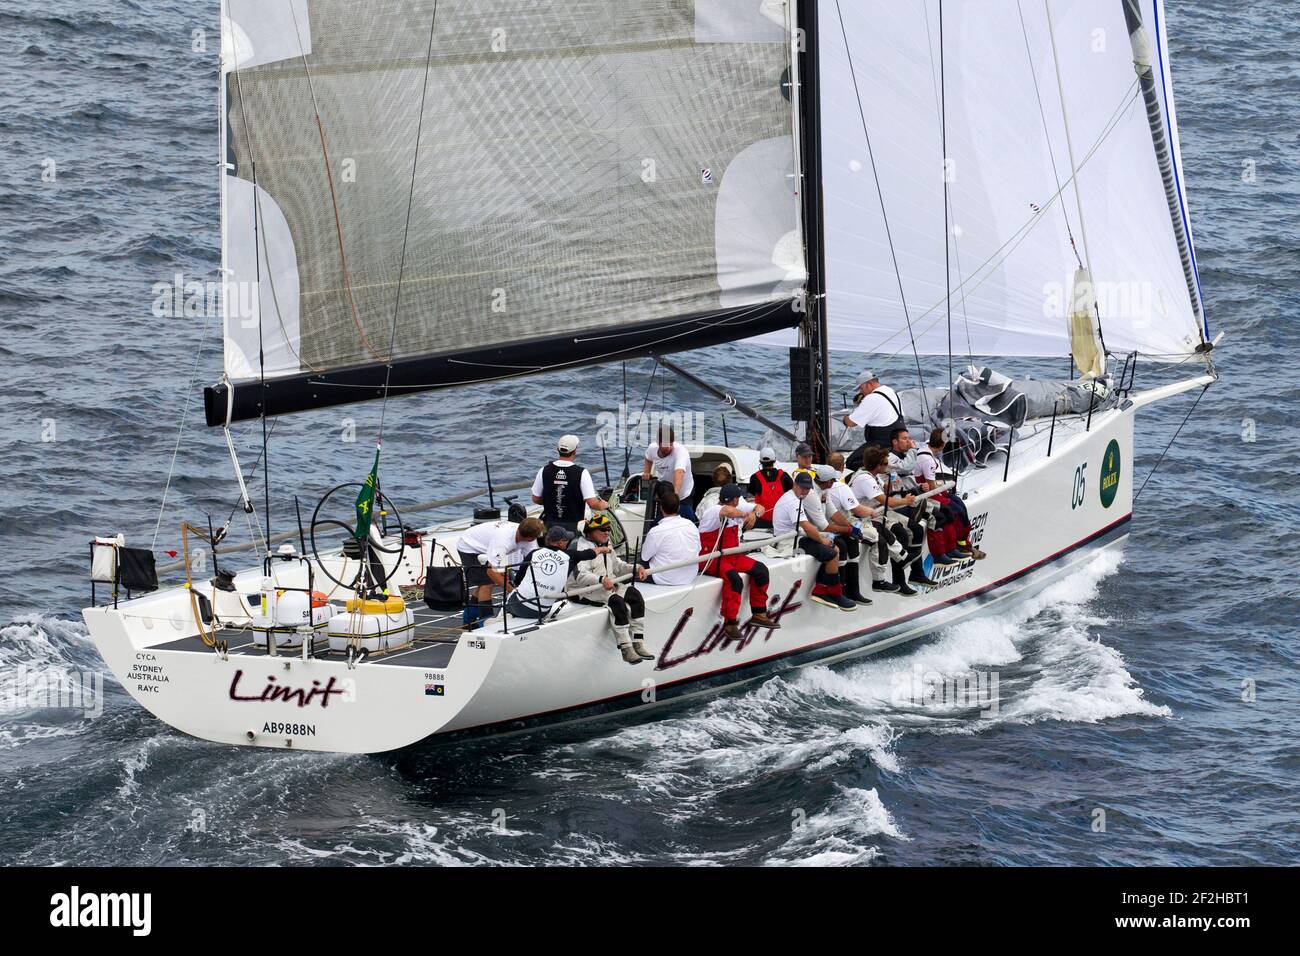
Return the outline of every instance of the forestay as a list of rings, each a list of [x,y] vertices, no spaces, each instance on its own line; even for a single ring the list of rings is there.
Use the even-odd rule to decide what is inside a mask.
[[[387,377],[399,391],[535,371],[550,353],[573,362],[750,335],[797,322],[793,301],[806,280],[790,77],[793,33],[786,3],[765,0],[371,0],[228,0],[223,26],[227,94],[226,258],[231,280],[256,292],[226,297],[252,314],[226,314],[225,372],[234,392],[232,419],[260,414],[263,377],[269,414],[374,397]],[[225,422],[230,395],[225,386],[208,390],[208,422]]]

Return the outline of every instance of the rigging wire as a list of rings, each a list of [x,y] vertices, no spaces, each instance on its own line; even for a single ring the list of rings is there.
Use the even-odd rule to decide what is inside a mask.
[[[1058,194],[1063,191],[1041,93],[1034,64],[1026,25],[1020,0],[1016,0],[1028,64],[1044,134],[1050,162]],[[1066,204],[1062,201],[1061,206],[1062,215],[1073,253],[1079,268],[1084,266],[1078,250],[1073,233]]]
[[[1084,255],[1090,279],[1093,262],[1091,258],[1083,208],[1082,194],[1079,185],[1071,132],[1057,47],[1054,24],[1052,19],[1049,0],[1043,0],[1045,14],[1051,46],[1068,155],[1074,188]],[[1105,343],[1099,304],[1093,289],[1094,309],[1097,321],[1097,330],[1104,356],[1108,354]]]
[[[186,398],[171,459],[150,549],[155,550],[163,518],[169,492],[189,410],[192,403],[195,383],[197,378],[207,336],[209,321],[205,319],[202,325],[202,330],[189,383],[186,390]]]
[[[1133,499],[1135,504],[1147,485],[1160,466],[1199,404],[1213,382],[1205,384],[1182,421],[1152,469],[1148,474]]]
[[[389,346],[377,443],[381,446],[388,402],[396,335],[399,318],[402,286],[412,210],[413,206],[423,122],[436,26],[438,0],[434,0],[422,88],[413,156],[411,180],[404,229]]]
[[[945,265],[945,291],[948,361],[948,405],[951,413],[954,386],[952,340],[952,299],[950,256],[951,248],[949,239],[950,223],[950,193],[949,158],[947,146],[946,105],[946,74],[944,32],[943,0],[938,0],[939,63],[940,81],[939,88],[940,104],[941,150],[944,164],[943,187]]]
[[[624,426],[626,422],[628,407],[628,392],[627,369],[626,361],[621,362],[622,378],[622,405],[621,414],[624,420]],[[624,445],[625,460],[624,464],[623,477],[625,481],[630,476],[630,456],[631,452],[630,447],[625,440]]]
[[[305,366],[313,372],[324,371],[317,368],[303,357],[299,349],[295,349],[285,324],[278,298],[273,270],[269,269],[270,259],[268,250],[259,250],[255,245],[254,256],[266,253],[268,265],[267,284],[269,285],[278,323],[286,346],[301,366]],[[245,148],[255,172],[255,164],[246,104],[243,95],[243,88],[236,71],[232,69],[231,73],[234,80],[239,102],[240,113],[243,117],[243,131]],[[264,229],[264,221],[261,209],[257,183],[255,176],[252,182],[255,225],[260,224]],[[226,300],[223,292],[223,304],[229,314],[229,304]],[[224,16],[229,21],[229,12],[227,7]],[[222,25],[223,31],[228,28],[224,21]],[[261,322],[260,307],[257,321]],[[223,273],[223,290],[226,277]],[[222,103],[222,109],[227,108]]]
[[[950,195],[945,201],[949,216],[954,222],[949,231],[959,289],[964,288],[965,280],[960,258],[960,245],[958,235],[959,230],[955,222],[955,206]],[[930,57],[932,88],[934,95],[936,112],[941,108],[937,79],[935,75],[935,61],[927,3],[922,7],[926,21],[927,49]],[[970,364],[974,365],[973,347],[971,335],[969,314],[966,305],[967,296],[962,296],[960,303],[967,345],[967,357]],[[950,290],[944,301],[947,301],[951,294]]]
[[[1061,191],[1055,193],[973,271],[968,281],[972,283],[968,289],[959,285],[963,302],[993,276],[998,268],[1045,218],[1046,213],[1055,202],[1062,201],[1063,189],[1075,180],[1072,174],[1066,181]],[[1118,126],[1126,111],[1137,101],[1138,86],[1135,80],[1128,89],[1095,142],[1083,159],[1079,167],[1080,171],[1095,156],[1101,147]],[[894,332],[884,338],[865,352],[881,353],[886,345],[899,336],[902,332]],[[917,317],[917,322],[937,313],[944,300],[940,300]],[[923,336],[940,320],[941,316],[919,330]],[[901,347],[886,357],[895,357],[903,351]]]
[[[252,468],[248,476],[248,480],[251,480],[256,474],[265,450],[265,445],[263,445],[254,461]],[[241,509],[243,501],[242,496],[232,507],[223,527],[228,527],[232,521],[236,511]],[[273,434],[279,419],[272,419],[268,437]],[[245,433],[245,437],[253,430],[251,425]]]
[[[265,538],[269,560],[269,542],[272,537],[270,503],[270,486],[269,435],[267,427],[267,398],[265,372],[263,325],[260,320],[260,274],[261,256],[256,253],[259,248],[260,236],[256,212],[254,218],[255,283],[259,291],[258,352],[261,409],[262,455],[264,462],[263,466]],[[251,165],[256,201],[256,161],[251,161]]]
[[[246,143],[249,150],[249,163],[253,197],[253,229],[254,277],[258,300],[258,349],[261,414],[262,448],[258,458],[265,458],[264,479],[265,542],[268,552],[271,537],[269,454],[268,450],[269,434],[266,422],[266,389],[264,340],[261,303],[261,221],[257,163],[253,155],[248,132],[249,127],[242,85],[236,72],[234,76],[245,127]],[[246,513],[246,520],[249,524],[250,540],[256,540],[251,516]],[[223,295],[223,308],[229,309]]]
[[[852,77],[855,97],[857,103],[876,189],[882,213],[882,218],[897,281],[901,303],[906,321],[916,366],[923,404],[927,418],[929,415],[928,402],[925,392],[925,384],[911,319],[908,308],[900,269],[887,213],[878,171],[875,161],[867,122],[856,73],[853,63],[851,49],[839,0],[835,0],[837,13],[845,46],[849,69]]]
[[[369,341],[354,300],[345,249],[337,197],[328,150],[311,70],[306,58],[296,10],[296,4],[290,2],[289,7],[299,48],[300,57],[307,82],[319,137],[334,215],[343,281],[354,321],[365,347],[377,361],[384,361]]]

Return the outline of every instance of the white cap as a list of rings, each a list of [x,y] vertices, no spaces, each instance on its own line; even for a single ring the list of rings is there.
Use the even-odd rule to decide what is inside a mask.
[[[576,451],[579,446],[579,439],[576,435],[566,434],[560,438],[557,446],[559,451],[564,454],[568,454]]]
[[[863,372],[858,376],[857,383],[859,387],[867,383],[878,379],[878,375],[872,371],[868,370]]]
[[[815,480],[819,482],[833,482],[838,479],[840,473],[827,464],[819,464],[814,467],[815,475]]]
[[[769,446],[764,446],[760,452],[760,462],[775,462],[777,459],[773,448]]]

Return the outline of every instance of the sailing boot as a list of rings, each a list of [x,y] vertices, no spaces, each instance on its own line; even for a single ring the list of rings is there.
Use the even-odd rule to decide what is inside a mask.
[[[623,659],[627,664],[639,664],[642,659],[634,649],[628,625],[619,626],[617,624],[614,628],[617,643]]]
[[[723,632],[726,637],[730,640],[740,640],[742,637],[742,632],[738,624],[738,620],[729,620],[724,623]]]
[[[765,608],[751,608],[752,612],[748,624],[753,625],[771,630],[780,628],[781,626],[777,620],[769,616]]]
[[[643,660],[654,660],[657,655],[647,649],[644,643],[644,619],[634,618],[630,625],[630,629],[633,651]]]
[[[912,596],[918,593],[914,588],[910,587],[907,581],[907,572],[905,564],[896,563],[892,565],[893,573],[893,583],[898,594],[905,596]]]
[[[932,587],[938,583],[925,574],[923,561],[917,560],[910,566],[910,584]]]
[[[859,569],[858,564],[847,564],[841,572],[843,587],[843,596],[859,605],[871,605],[873,602],[862,594],[860,586]]]

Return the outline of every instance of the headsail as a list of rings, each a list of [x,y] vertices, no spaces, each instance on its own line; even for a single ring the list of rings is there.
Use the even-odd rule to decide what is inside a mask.
[[[251,315],[226,315],[226,382],[207,391],[209,424],[257,416],[300,410],[377,397],[387,377],[395,393],[736,339],[795,324],[797,294],[806,282],[791,91],[791,5],[776,0],[403,0],[230,0],[223,27],[227,98],[226,252],[231,282],[254,284]]]
[[[958,355],[1070,355],[1074,276],[1082,265],[1092,276],[1106,348],[1178,362],[1206,341],[1193,255],[1181,256],[1158,152],[1179,153],[1160,0],[944,0],[943,92],[940,96],[939,0],[820,0],[822,155],[826,211],[827,301],[831,348],[888,354],[911,352],[911,336],[920,354],[946,354],[950,349],[945,288],[953,288],[951,350]],[[1140,12],[1153,50],[1159,101],[1153,124],[1135,68],[1126,4]],[[950,196],[948,266],[945,261],[943,124],[946,128]],[[1189,251],[1191,231],[1180,181],[1174,192]],[[1066,124],[1079,170],[1072,176]]]

